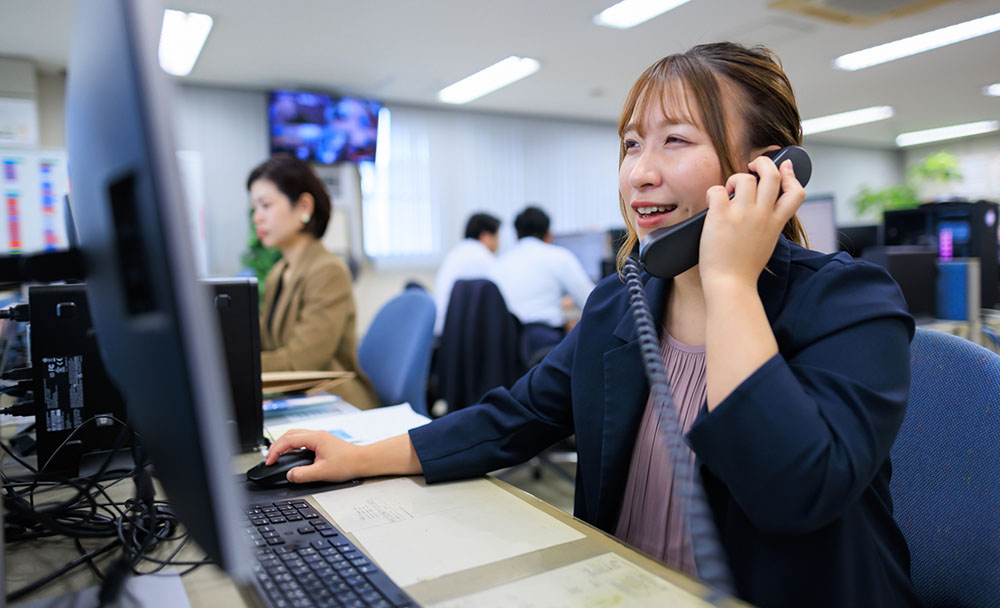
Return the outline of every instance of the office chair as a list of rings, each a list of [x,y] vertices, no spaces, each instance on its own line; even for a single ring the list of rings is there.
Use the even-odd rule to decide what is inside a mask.
[[[501,386],[509,388],[527,370],[520,347],[521,323],[508,310],[500,290],[492,281],[482,279],[456,281],[453,285],[443,328],[438,345],[436,368],[439,395],[447,402],[449,412],[456,411],[474,403],[489,390]]]
[[[910,397],[905,419],[891,451],[893,468],[890,486],[897,520],[911,551],[911,573],[916,591],[929,608],[944,607],[1000,606],[1000,356],[963,338],[918,327],[911,348],[912,371]]]
[[[381,405],[390,405],[408,402],[416,413],[427,415],[426,392],[429,369],[436,309],[433,299],[426,292],[416,289],[409,289],[387,302],[376,314],[359,346],[359,360],[362,368],[372,382]]]

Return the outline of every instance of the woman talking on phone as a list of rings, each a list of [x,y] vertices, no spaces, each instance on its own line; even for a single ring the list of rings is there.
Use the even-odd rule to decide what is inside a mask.
[[[790,84],[774,54],[763,48],[722,43],[701,45],[656,62],[642,74],[629,92],[620,119],[619,205],[630,234],[618,258],[621,265],[637,241],[656,229],[674,225],[707,209],[697,265],[671,279],[642,276],[659,335],[663,364],[688,448],[684,465],[698,470],[738,596],[758,606],[919,606],[910,582],[908,549],[892,515],[889,451],[904,415],[909,383],[909,342],[915,329],[899,289],[884,270],[841,254],[828,255],[808,250],[795,213],[806,196],[788,160],[777,166],[763,153],[802,142],[800,119]],[[323,432],[291,431],[274,443],[267,459],[301,445],[317,451],[315,463],[289,471],[290,481],[335,480],[386,474],[423,474],[429,482],[471,477],[522,462],[574,432],[578,449],[575,515],[697,577],[690,532],[672,490],[673,472],[644,370],[625,285],[614,275],[594,288],[576,328],[541,362],[511,388],[489,391],[480,403],[383,442],[358,448]]]

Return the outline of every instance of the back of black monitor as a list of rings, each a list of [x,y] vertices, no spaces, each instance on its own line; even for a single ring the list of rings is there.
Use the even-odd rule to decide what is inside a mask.
[[[849,253],[852,257],[860,258],[865,250],[872,247],[877,247],[883,244],[881,225],[854,225],[852,226],[837,226],[836,231],[836,237],[839,250]]]
[[[177,515],[209,556],[240,581],[248,580],[252,567],[237,517],[244,501],[233,479],[231,460],[234,442],[225,420],[232,414],[216,322],[212,317],[206,287],[197,281],[176,163],[171,116],[172,88],[158,67],[156,51],[162,8],[146,0],[94,0],[77,6],[68,72],[66,129],[74,211],[93,321],[109,373],[123,392],[129,417]]]
[[[264,445],[263,424],[258,282],[254,277],[210,278],[203,281],[210,286],[212,300],[219,324],[232,399],[234,420],[239,448],[246,452]]]

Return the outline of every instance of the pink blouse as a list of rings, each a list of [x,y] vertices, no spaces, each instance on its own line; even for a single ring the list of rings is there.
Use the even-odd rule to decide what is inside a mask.
[[[659,429],[659,417],[651,399],[647,403],[637,435],[615,536],[647,553],[664,561],[667,565],[692,575],[697,575],[691,543],[690,533],[682,512],[683,506],[672,499],[673,472],[668,453]],[[687,434],[706,398],[705,347],[683,344],[667,334],[664,328],[661,351],[682,431]],[[687,466],[694,466],[694,453],[685,445],[685,451],[688,456]]]

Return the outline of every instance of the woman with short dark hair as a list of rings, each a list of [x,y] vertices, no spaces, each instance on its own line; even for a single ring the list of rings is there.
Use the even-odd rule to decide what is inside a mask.
[[[323,236],[331,215],[331,201],[323,185],[308,165],[291,155],[279,153],[252,170],[247,181],[253,212],[253,224],[263,246],[280,249],[282,256],[265,278],[263,307],[261,317],[261,358],[263,371],[319,370],[354,372],[354,378],[331,390],[359,408],[366,409],[379,405],[370,382],[361,370],[357,355],[356,314],[350,273],[345,263],[337,256],[325,250],[319,239]]]

